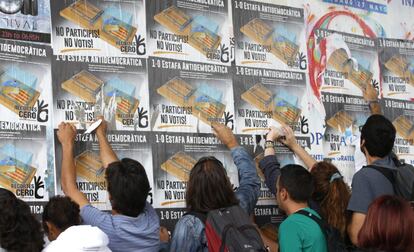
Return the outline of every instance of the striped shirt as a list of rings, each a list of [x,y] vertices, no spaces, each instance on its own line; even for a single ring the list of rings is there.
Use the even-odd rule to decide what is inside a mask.
[[[131,217],[123,215],[113,215],[110,213],[101,211],[93,206],[89,205],[82,207],[81,214],[84,224],[95,226],[99,227],[109,238],[109,243],[108,247],[115,252],[125,252],[140,251],[157,252],[159,248],[159,219],[155,211],[151,205],[148,202],[143,212],[137,217]]]

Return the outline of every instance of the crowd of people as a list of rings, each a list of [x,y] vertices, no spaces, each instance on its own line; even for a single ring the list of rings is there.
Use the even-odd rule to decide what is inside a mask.
[[[372,166],[394,171],[398,169],[398,161],[393,153],[396,131],[392,123],[382,115],[374,87],[368,87],[364,95],[369,104],[372,113],[360,131],[360,149],[366,159],[366,164],[353,177],[351,188],[345,183],[338,167],[327,161],[318,162],[298,144],[291,128],[285,125],[279,129],[271,127],[266,137],[264,157],[258,164],[264,175],[266,185],[276,197],[277,205],[287,216],[279,226],[269,224],[248,230],[254,224],[252,217],[259,195],[261,185],[254,159],[239,143],[229,128],[219,123],[212,123],[213,132],[221,142],[229,148],[239,176],[239,186],[235,189],[229,179],[222,163],[217,158],[209,156],[201,158],[191,170],[186,190],[186,202],[187,212],[177,222],[171,236],[166,228],[160,226],[159,218],[151,205],[147,202],[150,186],[144,167],[136,160],[126,158],[119,160],[106,138],[107,125],[104,120],[95,133],[99,142],[100,156],[105,172],[108,194],[113,211],[105,212],[93,207],[76,185],[76,172],[74,156],[75,127],[68,123],[60,123],[57,135],[62,148],[61,186],[65,195],[51,198],[44,209],[41,224],[30,212],[29,206],[9,191],[0,188],[0,251],[14,252],[93,251],[205,252],[210,251],[239,251],[234,244],[242,240],[239,232],[244,235],[245,251],[317,252],[344,251],[358,251],[405,252],[414,251],[414,212],[407,200],[397,195],[393,182]],[[305,167],[292,163],[281,168],[275,149],[278,140],[303,161]],[[220,224],[218,213],[224,216],[238,213],[235,219],[221,219],[231,223],[223,229],[230,229],[243,221],[243,228],[227,233],[227,239],[211,239]]]

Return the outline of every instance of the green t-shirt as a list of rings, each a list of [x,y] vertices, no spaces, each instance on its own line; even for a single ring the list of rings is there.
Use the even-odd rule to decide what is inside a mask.
[[[327,247],[326,240],[318,224],[314,221],[308,217],[300,214],[291,214],[286,220],[282,222],[279,228],[279,246],[280,252],[327,252]],[[304,208],[303,210],[307,211],[319,217],[320,217],[316,212],[309,208]]]

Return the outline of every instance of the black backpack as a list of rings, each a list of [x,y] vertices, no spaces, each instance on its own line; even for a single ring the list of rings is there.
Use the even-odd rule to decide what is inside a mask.
[[[195,212],[190,212],[185,215],[192,215],[200,219],[205,224],[205,232],[207,239],[208,252],[266,252],[266,250],[260,235],[257,229],[251,222],[249,217],[240,206],[236,205],[231,207],[212,210],[206,214]]]
[[[337,229],[327,224],[326,222],[315,215],[305,210],[300,210],[295,214],[300,214],[306,216],[311,219],[318,224],[324,235],[327,242],[327,248],[328,252],[348,252],[349,250],[346,244],[342,241],[340,233]]]
[[[414,201],[414,168],[412,165],[401,162],[393,155],[393,160],[395,164],[397,169],[394,170],[374,165],[365,166],[365,167],[374,169],[378,171],[390,181],[393,186],[395,195],[399,196],[409,201]]]

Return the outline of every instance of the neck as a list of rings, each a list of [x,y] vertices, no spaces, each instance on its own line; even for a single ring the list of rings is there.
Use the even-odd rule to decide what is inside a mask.
[[[307,202],[303,203],[299,203],[291,201],[286,205],[286,209],[285,210],[287,215],[290,215],[296,212],[301,209],[308,207],[308,203]]]
[[[378,157],[370,156],[368,153],[366,156],[367,164],[370,165],[376,161],[382,158]]]

